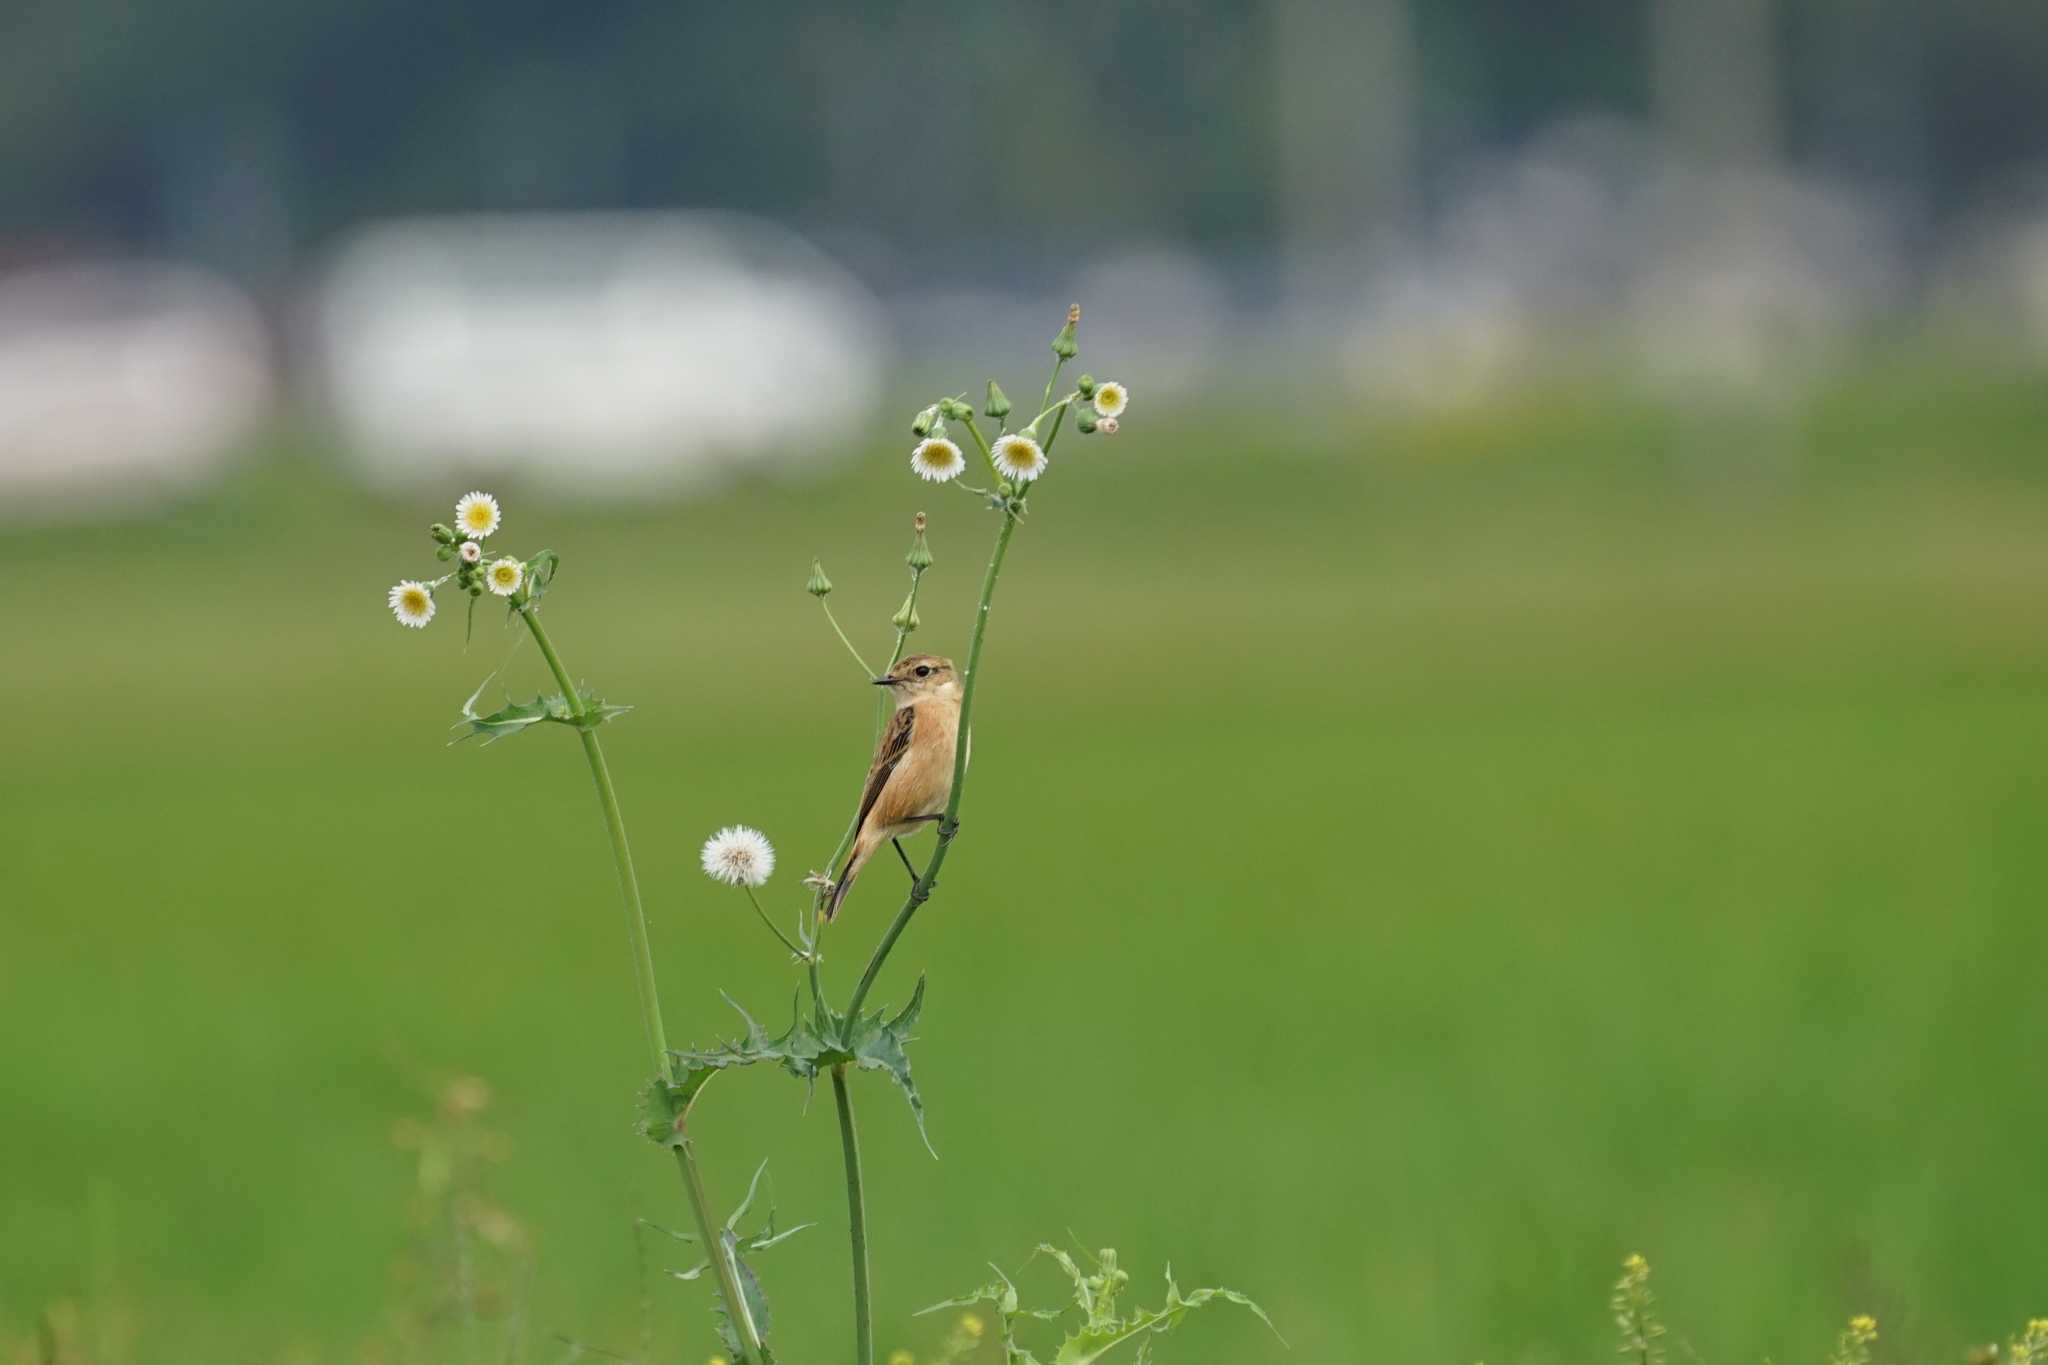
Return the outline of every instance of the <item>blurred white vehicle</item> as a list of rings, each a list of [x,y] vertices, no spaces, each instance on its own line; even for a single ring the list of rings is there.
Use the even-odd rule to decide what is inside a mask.
[[[26,270],[0,277],[0,511],[97,513],[146,502],[205,477],[270,415],[273,393],[266,333],[255,305],[232,284],[194,268],[144,263],[100,263]]]
[[[315,317],[318,383],[360,468],[382,484],[512,469],[595,494],[672,485],[721,462],[773,456],[847,456],[846,434],[864,419],[889,363],[889,327],[873,297],[851,276],[801,238],[763,221],[718,213],[455,217],[394,222],[370,228],[339,251],[320,284]]]

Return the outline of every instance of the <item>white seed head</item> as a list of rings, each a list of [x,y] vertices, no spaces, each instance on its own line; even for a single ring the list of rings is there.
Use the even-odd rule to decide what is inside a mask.
[[[736,825],[720,829],[702,846],[701,861],[704,872],[715,880],[734,886],[759,887],[769,879],[775,867],[775,852],[767,838],[760,832],[749,827]]]
[[[423,628],[434,618],[436,605],[430,586],[416,580],[405,580],[390,588],[387,600],[390,609],[399,623],[410,628]]]
[[[456,529],[464,535],[477,540],[485,539],[497,530],[501,522],[500,507],[494,496],[481,491],[473,491],[461,497],[456,505]]]

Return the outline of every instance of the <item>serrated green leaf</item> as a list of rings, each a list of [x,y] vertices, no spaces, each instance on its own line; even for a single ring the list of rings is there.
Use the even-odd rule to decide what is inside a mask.
[[[927,1151],[936,1157],[926,1126],[924,1106],[912,1075],[906,1049],[910,1037],[908,1030],[915,1024],[921,1013],[926,982],[920,974],[911,999],[895,1017],[886,1019],[884,1010],[859,1019],[846,1021],[844,1050],[857,1069],[882,1071],[896,1083],[906,1098]]]
[[[1280,1335],[1262,1309],[1246,1295],[1224,1288],[1203,1288],[1183,1296],[1167,1267],[1165,1303],[1159,1308],[1117,1315],[1114,1306],[1117,1295],[1129,1283],[1112,1248],[1093,1255],[1096,1271],[1086,1273],[1067,1251],[1044,1243],[1036,1251],[1056,1261],[1072,1282],[1074,1301],[1086,1320],[1066,1336],[1050,1365],[1093,1365],[1118,1346],[1137,1340],[1136,1362],[1151,1360],[1150,1338],[1175,1330],[1189,1313],[1217,1300],[1237,1305],[1255,1314],[1278,1339]],[[1021,1318],[1055,1319],[1063,1315],[1059,1310],[1021,1310],[1015,1286],[999,1267],[992,1266],[997,1278],[971,1293],[924,1308],[920,1314],[983,1304],[994,1305],[1001,1317],[1006,1359],[1016,1365],[1035,1360],[1015,1342],[1015,1325]]]
[[[687,1108],[696,1090],[685,1091],[658,1077],[644,1083],[636,1097],[635,1131],[664,1148],[679,1148],[684,1140],[678,1126],[678,1121]],[[701,1079],[696,1088],[701,1088]]]
[[[751,1206],[757,1192],[760,1180],[769,1162],[765,1158],[757,1167],[742,1201],[724,1223],[724,1232],[729,1238],[736,1236],[736,1224],[745,1214]]]
[[[776,1065],[813,1088],[819,1075],[836,1066],[849,1065],[861,1070],[880,1070],[890,1076],[905,1095],[928,1151],[933,1150],[926,1129],[923,1102],[912,1077],[905,1045],[922,1009],[925,981],[920,977],[910,1002],[892,1017],[884,1009],[851,1020],[826,1008],[806,1019],[794,1000],[791,1023],[780,1035],[770,1035],[735,999],[723,996],[741,1018],[744,1028],[742,1037],[717,1040],[712,1046],[672,1051],[677,1077],[670,1089],[675,1102],[685,1108],[711,1076],[722,1070],[765,1063]]]
[[[481,735],[487,745],[543,722],[559,723],[575,728],[592,729],[628,712],[631,706],[609,704],[585,686],[577,693],[581,714],[559,693],[536,697],[526,702],[511,702],[487,715],[478,715],[477,702],[492,679],[488,678],[463,704],[460,718],[452,728],[465,730],[451,743]]]

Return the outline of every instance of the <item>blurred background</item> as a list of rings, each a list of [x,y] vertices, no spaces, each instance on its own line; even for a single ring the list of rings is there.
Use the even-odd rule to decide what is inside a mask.
[[[0,13],[0,708],[0,1343],[57,1320],[80,1360],[388,1361],[430,1274],[437,1210],[487,1207],[422,1175],[437,1141],[488,1157],[503,1284],[541,1360],[572,1338],[635,1355],[643,1313],[632,1220],[684,1221],[672,1174],[628,1130],[640,1042],[601,826],[566,734],[446,750],[447,723],[508,646],[498,611],[401,632],[382,594],[437,569],[422,530],[473,485],[500,495],[509,550],[563,554],[548,616],[572,669],[637,710],[605,735],[647,883],[673,1036],[731,1028],[721,987],[773,1021],[794,978],[742,904],[695,871],[697,844],[721,823],[759,824],[782,850],[773,905],[833,846],[867,759],[873,699],[801,586],[819,554],[855,643],[885,654],[914,511],[933,520],[918,647],[961,652],[994,520],[967,495],[910,478],[908,418],[941,392],[1037,397],[1066,304],[1084,304],[1079,366],[1134,392],[1119,436],[1064,436],[1001,585],[962,843],[877,996],[932,978],[916,1061],[938,1163],[884,1084],[862,1086],[882,1346],[929,1354],[946,1324],[909,1316],[1049,1240],[1118,1246],[1148,1293],[1159,1268],[1253,1293],[1305,1359],[1565,1362],[1611,1351],[1605,1295],[1625,1253],[1646,1252],[1687,1359],[1818,1361],[1851,1311],[1880,1317],[1880,1359],[1950,1359],[2048,1309],[2041,1177],[2048,543],[2048,11],[2030,0],[1633,0],[719,7],[74,1]],[[757,1157],[782,1218],[822,1224],[765,1258],[785,1360],[845,1359],[844,1209],[833,1115],[778,1076],[721,1080],[699,1124],[715,1200],[735,1204]],[[1159,1354],[1188,1362],[1283,1358],[1253,1321],[1196,1321]],[[659,1359],[710,1354],[700,1285],[657,1290]],[[854,896],[826,972],[841,998],[891,906]],[[505,687],[542,685],[531,651],[512,655]]]

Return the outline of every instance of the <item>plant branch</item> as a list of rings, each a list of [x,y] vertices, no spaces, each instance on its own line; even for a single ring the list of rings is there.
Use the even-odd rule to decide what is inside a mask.
[[[832,1079],[841,1135],[846,1174],[851,1242],[856,1345],[856,1365],[873,1365],[874,1353],[869,1257],[861,1158],[850,1092],[843,1064],[832,1069]]]
[[[992,601],[1009,544],[1018,523],[1016,515],[1006,509],[983,582],[963,677],[963,691],[950,797],[938,828],[937,843],[930,860],[872,954],[849,1003],[848,1016],[855,1017],[899,937],[931,893],[958,827],[958,814],[964,793],[972,714],[980,676],[980,663]]]
[[[561,689],[569,712],[579,722],[578,733],[589,765],[612,846],[647,1039],[658,1074],[666,1081],[673,1080],[643,902],[615,790],[596,732],[584,722],[587,716],[574,683],[530,601],[516,604]],[[748,1360],[758,1365],[765,1360],[761,1340],[737,1283],[737,1277],[722,1241],[716,1239],[692,1142],[686,1137],[676,1150],[690,1202],[716,1271],[720,1289]]]
[[[837,636],[860,668],[864,676],[870,678],[876,676],[853,645],[837,621],[824,597],[819,597],[820,605]]]

